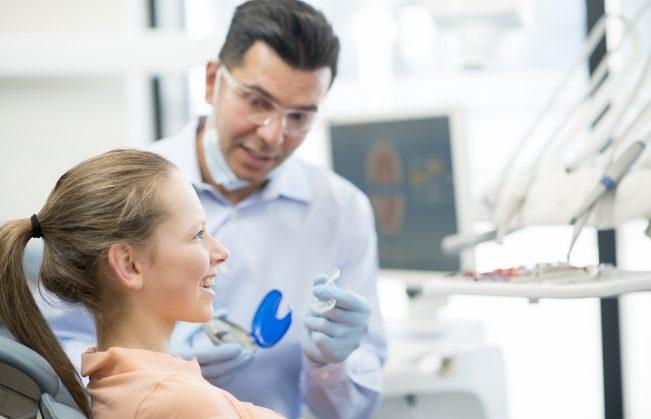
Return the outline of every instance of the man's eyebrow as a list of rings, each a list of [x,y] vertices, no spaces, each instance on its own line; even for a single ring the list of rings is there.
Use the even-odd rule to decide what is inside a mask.
[[[247,85],[245,86],[253,90],[254,90],[262,95],[275,102],[278,103],[278,100],[269,92],[261,86],[257,84],[252,85]],[[291,109],[310,111],[318,111],[318,104],[306,104],[304,105],[292,106]]]

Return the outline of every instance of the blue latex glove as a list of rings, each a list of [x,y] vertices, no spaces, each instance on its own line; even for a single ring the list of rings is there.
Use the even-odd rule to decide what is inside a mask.
[[[312,361],[320,364],[337,363],[343,362],[361,343],[368,330],[368,326],[371,310],[369,303],[365,298],[355,293],[340,288],[335,285],[321,285],[327,280],[327,275],[319,275],[314,280],[314,296],[323,301],[335,298],[337,303],[334,308],[326,313],[318,314],[312,311],[305,317],[304,324],[307,329],[307,338],[302,340],[301,346],[306,356]]]
[[[214,345],[205,333],[202,327],[198,327],[179,344],[173,348],[177,354],[186,359],[196,358],[200,366],[203,377],[218,387],[228,383],[253,361],[253,354],[252,350],[243,348],[241,345],[234,343],[229,343],[218,345]],[[224,309],[217,313],[217,316],[223,319],[227,318],[227,313]]]

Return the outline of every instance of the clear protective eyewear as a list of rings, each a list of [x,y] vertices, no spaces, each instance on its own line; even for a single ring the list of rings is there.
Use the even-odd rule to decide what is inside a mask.
[[[318,118],[319,112],[316,110],[310,110],[290,108],[284,108],[271,99],[253,89],[238,83],[222,63],[219,69],[218,77],[222,77],[229,89],[224,94],[234,108],[243,115],[246,120],[254,124],[261,126],[266,126],[272,122],[276,116],[276,114],[280,115],[280,124],[282,132],[289,136],[302,136],[306,134],[315,123]]]

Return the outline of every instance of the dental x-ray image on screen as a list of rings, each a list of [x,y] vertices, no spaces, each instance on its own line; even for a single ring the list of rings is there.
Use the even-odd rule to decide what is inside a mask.
[[[455,203],[455,186],[452,161],[451,120],[446,114],[422,117],[331,122],[329,126],[333,166],[335,171],[349,180],[367,194],[373,207],[378,237],[380,267],[386,269],[442,271],[455,271],[460,269],[460,257],[444,255],[441,250],[441,240],[446,236],[457,232],[457,213]]]

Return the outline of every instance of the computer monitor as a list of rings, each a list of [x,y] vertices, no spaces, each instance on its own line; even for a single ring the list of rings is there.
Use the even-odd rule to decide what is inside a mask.
[[[469,192],[465,155],[459,133],[459,111],[448,111],[421,115],[399,116],[377,116],[334,120],[328,123],[333,169],[368,195],[374,210],[378,239],[380,267],[384,269],[424,271],[453,271],[469,268],[472,256],[448,256],[441,251],[441,241],[445,236],[467,230],[469,220],[465,209]]]

